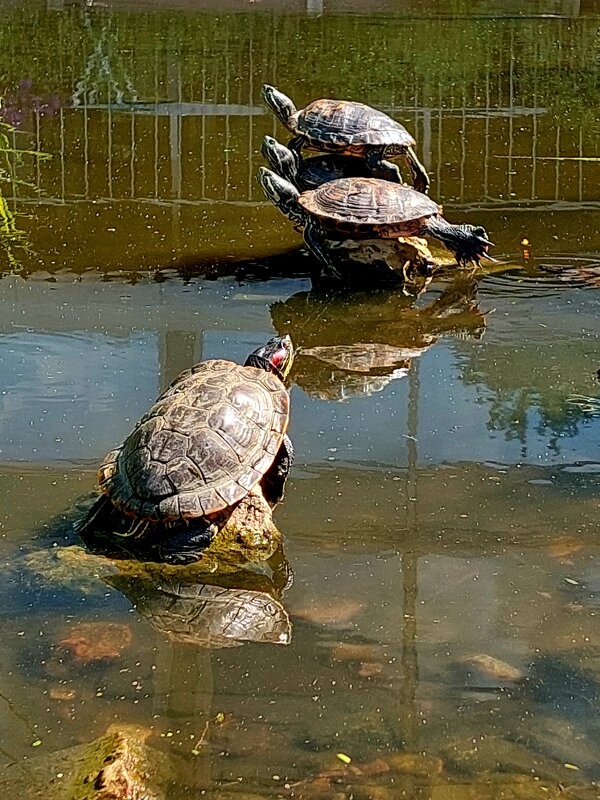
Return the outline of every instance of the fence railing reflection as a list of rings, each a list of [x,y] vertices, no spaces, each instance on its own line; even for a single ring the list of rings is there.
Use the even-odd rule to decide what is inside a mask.
[[[35,173],[18,176],[35,183],[38,193],[27,200],[36,203],[67,203],[126,200],[166,204],[190,204],[221,203],[258,205],[265,202],[253,178],[261,161],[259,143],[266,132],[286,138],[261,108],[252,104],[162,103],[155,104],[128,104],[61,109],[55,118],[42,118],[32,112],[31,137],[35,150],[54,153],[53,161],[21,168]],[[545,107],[491,107],[473,108],[389,107],[387,112],[413,126],[423,160],[433,178],[435,196],[448,202],[486,206],[563,201],[574,203],[596,202],[596,188],[600,180],[597,156],[585,152],[583,131],[568,129],[548,118]]]

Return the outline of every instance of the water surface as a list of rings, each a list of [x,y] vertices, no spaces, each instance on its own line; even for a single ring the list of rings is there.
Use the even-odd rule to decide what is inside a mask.
[[[412,4],[398,12],[392,4],[289,4],[278,11],[262,3],[228,9],[5,3],[0,52],[4,120],[14,126],[4,147],[48,153],[51,158],[3,153],[0,301],[0,455],[3,654],[0,691],[0,757],[5,765],[92,739],[117,720],[150,729],[150,743],[174,757],[169,798],[289,795],[307,797],[494,797],[505,786],[518,797],[555,796],[566,786],[573,797],[595,797],[598,763],[600,555],[596,538],[600,439],[598,280],[600,275],[598,19],[596,2]],[[55,575],[39,563],[74,540],[70,527],[79,502],[93,490],[96,466],[178,372],[203,357],[241,358],[275,332],[289,332],[304,350],[293,371],[291,432],[297,459],[277,521],[294,581],[290,587],[267,571],[223,579],[227,587],[246,581],[275,598],[292,620],[289,646],[249,643],[225,649],[183,643],[166,633],[149,611],[153,589],[147,582]],[[263,134],[285,135],[259,100],[262,82],[276,83],[300,105],[319,96],[353,97],[385,109],[412,130],[447,218],[486,225],[502,267],[486,276],[449,275],[416,298],[386,287],[325,294],[312,288],[299,236],[264,198],[254,179]],[[96,662],[74,658],[67,645],[87,623],[111,623],[127,631],[126,647]],[[360,772],[345,769],[337,754],[347,754]]]

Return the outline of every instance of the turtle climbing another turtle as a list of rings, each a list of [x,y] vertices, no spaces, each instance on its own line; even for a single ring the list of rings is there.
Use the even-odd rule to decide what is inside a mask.
[[[331,153],[318,155],[308,158],[303,158],[301,154],[294,152],[271,136],[264,136],[261,148],[261,153],[273,171],[290,182],[301,191],[312,190],[329,181],[350,177],[370,177],[372,173],[363,159],[349,156]]]
[[[289,417],[289,395],[283,382],[291,367],[295,351],[288,335],[272,339],[249,355],[244,365],[220,359],[203,361],[180,374],[160,396],[121,445],[107,454],[100,466],[98,480],[102,495],[91,508],[79,531],[85,535],[96,529],[112,528],[124,536],[153,536],[160,548],[161,558],[176,563],[195,560],[200,549],[207,546],[218,531],[232,519],[248,541],[260,538],[264,528],[271,528],[270,508],[281,499],[293,457],[292,445],[286,434]],[[115,513],[129,519],[119,528],[115,523]]]
[[[288,145],[299,157],[301,149],[306,146],[342,155],[363,158],[372,176],[397,183],[403,182],[397,166],[386,160],[386,156],[401,156],[405,159],[412,174],[415,188],[426,193],[429,187],[429,176],[414,152],[415,140],[401,124],[382,112],[362,103],[330,99],[318,99],[299,111],[291,99],[271,85],[265,84],[262,88],[262,96],[267,105],[287,129],[295,135]]]
[[[340,278],[341,274],[335,265],[325,241],[330,238],[347,239],[392,239],[400,236],[411,237],[428,235],[440,241],[454,256],[460,266],[471,262],[477,265],[482,258],[493,260],[488,254],[488,249],[492,244],[484,228],[480,226],[451,224],[443,218],[441,208],[427,196],[409,187],[371,178],[345,178],[328,182],[311,191],[300,192],[290,182],[264,167],[259,167],[257,178],[268,198],[293,222],[302,227],[305,244],[309,250],[321,263],[322,272]]]

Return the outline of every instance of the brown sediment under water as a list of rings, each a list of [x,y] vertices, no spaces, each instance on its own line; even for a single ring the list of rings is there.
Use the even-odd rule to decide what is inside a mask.
[[[600,203],[600,86],[598,78],[600,3],[568,0],[390,3],[329,2],[161,4],[17,2],[2,3],[0,141],[0,573],[0,776],[7,766],[92,740],[115,722],[139,725],[174,764],[168,798],[407,798],[596,797],[600,773],[600,554],[598,527],[600,455]],[[291,424],[296,460],[276,521],[284,536],[285,577],[254,567],[224,576],[184,572],[177,587],[159,577],[117,575],[80,563],[72,525],[94,488],[96,466],[178,372],[204,357],[241,359],[275,332],[290,333],[301,350],[291,374]],[[317,97],[353,98],[385,110],[411,130],[447,220],[485,225],[500,263],[488,272],[449,271],[416,297],[365,283],[351,291],[315,291],[300,236],[263,195],[255,179],[263,135],[287,136],[260,100],[263,82],[275,84],[300,106]],[[240,615],[252,604],[269,634],[221,638],[212,627],[218,602]],[[186,614],[197,621],[183,635],[177,621]]]

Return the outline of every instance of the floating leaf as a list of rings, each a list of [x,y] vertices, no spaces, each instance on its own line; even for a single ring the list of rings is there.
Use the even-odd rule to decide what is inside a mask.
[[[336,756],[339,760],[346,764],[350,764],[352,760],[349,756],[343,753],[337,753]]]

